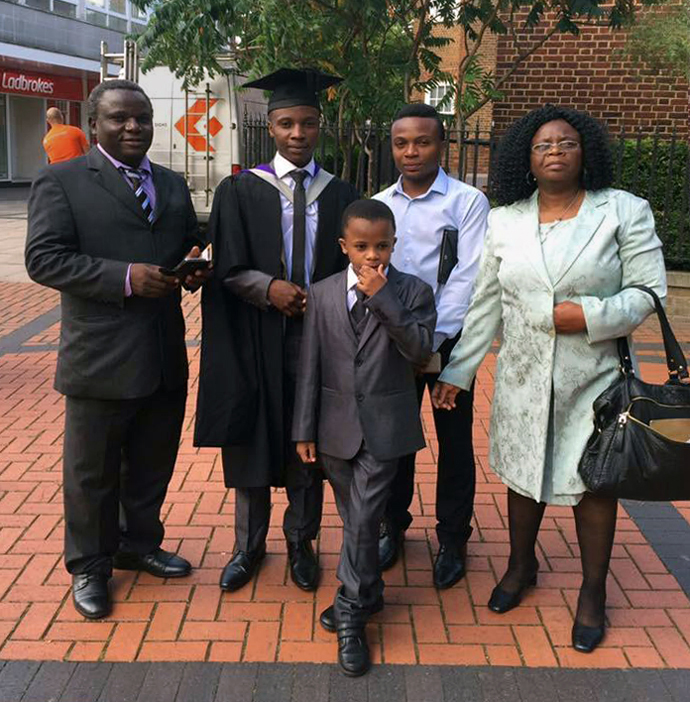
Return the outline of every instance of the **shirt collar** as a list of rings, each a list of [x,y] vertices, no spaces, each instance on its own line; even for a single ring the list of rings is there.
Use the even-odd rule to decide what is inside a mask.
[[[276,153],[273,163],[273,167],[278,178],[281,179],[288,175],[291,172],[297,169],[307,171],[310,177],[314,177],[316,170],[316,163],[313,157],[307,165],[301,168],[292,163],[281,155],[280,153]]]
[[[402,186],[402,174],[399,178],[395,185],[394,194],[402,195],[404,197],[410,200],[422,199],[428,196],[430,193],[435,192],[444,195],[447,193],[448,187],[448,177],[443,168],[439,166],[437,176],[427,192],[423,194],[413,198],[405,193]]]
[[[116,169],[124,168],[125,169],[131,169],[133,167],[118,160],[112,156],[98,143],[97,147],[102,154],[111,162]],[[139,170],[142,170],[152,176],[152,167],[147,155],[144,156],[138,167]]]

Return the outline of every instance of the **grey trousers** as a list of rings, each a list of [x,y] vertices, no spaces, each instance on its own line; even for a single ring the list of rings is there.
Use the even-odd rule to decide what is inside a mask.
[[[352,620],[365,623],[374,607],[382,597],[384,586],[378,562],[378,548],[379,526],[383,516],[391,485],[397,470],[398,460],[380,461],[370,454],[363,445],[353,459],[345,460],[321,454],[324,470],[334,490],[337,509],[343,521],[343,541],[337,573],[341,585],[335,598],[334,605],[336,621]]]

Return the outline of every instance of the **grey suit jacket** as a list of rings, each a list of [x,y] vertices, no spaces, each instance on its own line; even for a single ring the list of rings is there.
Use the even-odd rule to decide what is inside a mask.
[[[28,231],[25,255],[27,271],[34,281],[61,291],[62,322],[55,386],[61,394],[106,399],[128,399],[150,395],[162,384],[170,390],[186,383],[188,371],[179,291],[161,299],[125,297],[125,279],[129,263],[143,262],[172,268],[198,242],[196,217],[184,178],[158,165],[152,165],[157,200],[154,222],[149,224],[134,194],[115,167],[95,148],[83,157],[45,168],[34,181],[29,201]]]
[[[364,441],[369,452],[378,460],[389,460],[412,453],[425,445],[419,414],[413,366],[425,365],[431,354],[436,315],[433,291],[428,285],[414,276],[402,273],[390,266],[388,284],[364,303],[369,312],[367,324],[358,342],[351,324],[347,306],[347,269],[311,286],[305,319],[296,395],[292,437],[294,441],[316,441],[318,451],[345,460],[353,458]]]

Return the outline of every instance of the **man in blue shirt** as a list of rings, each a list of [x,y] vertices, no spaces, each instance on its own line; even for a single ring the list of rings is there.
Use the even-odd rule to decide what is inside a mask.
[[[435,109],[422,103],[404,106],[395,116],[391,128],[392,153],[401,177],[397,182],[376,196],[392,209],[396,218],[397,242],[390,262],[401,271],[418,276],[434,289],[438,315],[433,348],[437,354],[418,377],[417,388],[421,405],[424,387],[432,388],[460,335],[473,288],[483,244],[489,207],[488,199],[477,189],[449,177],[439,165],[445,142],[444,125]],[[475,488],[475,465],[472,442],[473,392],[459,394],[453,411],[434,410],[433,415],[439,445],[436,501],[437,533],[440,548],[434,563],[434,584],[439,588],[450,588],[465,575],[466,543],[472,531],[471,523]],[[379,542],[380,566],[385,570],[396,562],[406,530],[412,521],[409,509],[413,497],[415,454],[401,459],[388,504]]]

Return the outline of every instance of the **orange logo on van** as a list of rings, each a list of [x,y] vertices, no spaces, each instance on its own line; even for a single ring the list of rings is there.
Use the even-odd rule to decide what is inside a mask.
[[[206,137],[198,131],[196,125],[206,114],[206,99],[197,99],[184,116],[176,122],[175,127],[182,136],[185,137],[192,148],[197,151],[207,151],[207,145],[210,152],[216,151],[212,146],[207,144]],[[212,138],[224,127],[215,116],[210,118],[207,125],[207,132]],[[211,99],[209,102],[209,110],[216,104],[217,99]]]

